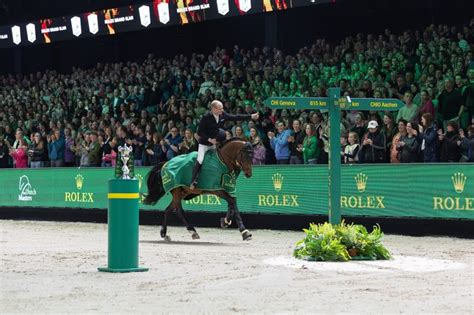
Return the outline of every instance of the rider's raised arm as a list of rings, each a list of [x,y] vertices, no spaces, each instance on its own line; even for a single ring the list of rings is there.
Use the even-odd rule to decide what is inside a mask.
[[[237,114],[235,115],[224,112],[222,115],[222,118],[225,120],[229,121],[233,121],[250,120],[251,119],[251,115],[249,114]]]

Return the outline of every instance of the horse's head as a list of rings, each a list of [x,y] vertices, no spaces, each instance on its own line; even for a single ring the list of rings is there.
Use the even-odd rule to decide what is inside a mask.
[[[253,147],[250,142],[245,142],[243,146],[240,149],[237,157],[237,161],[239,165],[243,171],[245,176],[249,179],[252,175],[252,169],[253,151]]]
[[[253,146],[249,143],[237,138],[233,138],[223,143],[220,149],[220,155],[227,167],[231,170],[241,169],[244,173],[244,175],[248,178],[252,176],[252,168],[253,150]]]

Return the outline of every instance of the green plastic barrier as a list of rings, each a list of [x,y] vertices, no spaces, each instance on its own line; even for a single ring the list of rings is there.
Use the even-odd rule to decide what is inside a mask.
[[[474,164],[455,164],[360,165],[342,166],[341,199],[342,215],[351,216],[444,218],[474,219]],[[107,209],[107,180],[114,176],[113,168],[67,168],[57,169],[0,169],[0,207],[13,207],[82,208],[86,211],[93,208]],[[243,213],[321,215],[328,215],[328,175],[327,166],[270,166],[254,167],[252,178],[248,179],[240,175],[237,185],[237,197],[239,207]],[[226,212],[227,206],[225,201],[211,195],[204,195],[182,203],[184,208],[189,211]],[[150,168],[136,168],[135,173],[138,179],[140,191],[146,193],[146,174]],[[168,194],[154,207],[139,205],[142,210],[163,210],[171,200]]]

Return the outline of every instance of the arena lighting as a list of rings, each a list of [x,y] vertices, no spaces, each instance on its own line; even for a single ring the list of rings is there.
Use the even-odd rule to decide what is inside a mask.
[[[135,31],[172,25],[183,25],[217,19],[224,17],[240,16],[286,10],[298,7],[317,5],[323,3],[334,3],[334,0],[194,0],[190,3],[179,0],[154,0],[147,3],[97,10],[69,16],[53,18],[43,18],[14,25],[0,26],[0,48],[9,48],[18,45],[47,44],[67,40],[105,35],[113,35],[124,32]]]

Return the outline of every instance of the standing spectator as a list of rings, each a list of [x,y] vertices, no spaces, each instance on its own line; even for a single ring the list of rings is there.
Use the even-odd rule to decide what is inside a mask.
[[[393,117],[391,113],[385,113],[383,121],[382,133],[385,135],[386,139],[387,146],[386,151],[389,152],[392,144],[393,138],[397,133],[398,131],[398,127],[394,123]]]
[[[116,152],[117,148],[116,149],[117,143],[117,139],[118,138],[114,137],[113,138],[109,140],[107,145],[108,149],[107,153],[103,152],[102,158],[102,162],[101,166],[104,167],[113,167],[116,165],[117,151]]]
[[[288,138],[290,153],[290,159],[289,164],[303,164],[303,144],[305,137],[305,132],[301,128],[301,122],[296,119],[292,122],[293,129],[289,138]]]
[[[399,141],[397,145],[397,150],[400,151],[399,157],[401,163],[410,163],[417,162],[419,157],[419,148],[420,148],[418,140],[416,128],[414,123],[408,122],[406,126],[406,135],[401,136]]]
[[[12,158],[14,159],[15,163],[14,162],[15,168],[27,168],[28,166],[28,157],[27,153],[28,147],[26,142],[24,139],[20,139],[18,145],[19,146],[15,149],[12,147],[10,147],[9,153]]]
[[[348,136],[348,145],[346,145],[344,149],[343,156],[344,163],[349,164],[358,163],[358,155],[359,149],[360,149],[358,136],[356,132],[350,132]]]
[[[468,145],[468,162],[474,162],[474,125],[470,125],[468,128],[467,147]]]
[[[51,162],[51,167],[64,167],[65,143],[64,138],[62,137],[59,129],[55,129],[52,135],[47,135],[48,149],[49,158]]]
[[[434,119],[435,115],[436,115],[434,106],[432,101],[427,91],[423,90],[420,95],[420,100],[421,104],[418,110],[418,117],[417,122],[421,122],[422,116],[426,113],[430,113]]]
[[[0,134],[0,168],[8,168],[10,167],[9,154],[9,144],[5,138],[4,140],[4,135],[2,134]]]
[[[100,167],[102,156],[101,148],[100,144],[98,140],[98,134],[94,131],[90,133],[90,143],[88,149],[88,163],[90,167]]]
[[[429,163],[438,162],[438,144],[437,127],[433,117],[431,113],[424,113],[421,118],[421,124],[419,128],[420,134],[420,138],[422,141],[420,150],[424,162]]]
[[[358,138],[358,139],[362,139],[365,134],[367,131],[364,120],[361,113],[359,112],[354,115],[354,125],[351,129],[350,127],[350,132],[354,132],[357,134]]]
[[[463,129],[460,129],[459,132],[459,136],[458,145],[460,148],[460,153],[461,155],[460,162],[468,162],[469,160],[469,140],[471,140],[467,137],[466,137]]]
[[[253,155],[252,164],[255,165],[261,165],[265,164],[266,156],[266,149],[257,132],[256,128],[250,128],[250,134],[249,139],[253,146]]]
[[[34,135],[34,138],[32,143],[28,151],[28,155],[30,159],[30,164],[31,168],[40,168],[44,166],[44,156],[47,151],[46,145],[45,145],[40,133],[36,132]]]
[[[405,106],[404,106],[399,110],[396,121],[397,120],[398,122],[401,118],[409,122],[412,121],[417,118],[417,114],[418,108],[414,103],[413,105],[413,96],[411,92],[406,92],[404,96]]]
[[[359,159],[360,163],[383,163],[385,160],[385,154],[386,142],[385,135],[380,132],[378,124],[374,119],[368,123],[368,128],[369,132],[365,135],[362,142],[362,146],[359,153]]]
[[[64,164],[66,167],[70,167],[75,166],[75,154],[72,148],[74,147],[75,141],[73,137],[72,136],[71,130],[70,128],[66,128],[64,129],[65,147],[64,160]]]
[[[438,100],[439,101],[438,110],[442,117],[444,131],[447,127],[447,123],[451,121],[456,122],[456,126],[458,126],[463,110],[464,109],[462,96],[459,90],[454,88],[454,81],[450,78],[445,80],[444,88],[443,92],[439,95]]]
[[[318,142],[316,134],[316,126],[311,123],[305,124],[305,135],[302,146],[298,147],[297,150],[302,153],[303,157],[304,164],[316,164],[319,155],[319,151]]]
[[[466,109],[468,113],[468,124],[470,125],[474,125],[474,61],[468,72],[468,83],[466,87],[464,89],[462,94],[463,96],[463,101],[466,107]]]
[[[398,123],[398,132],[394,137],[392,140],[392,144],[390,150],[390,163],[400,163],[399,152],[398,147],[400,140],[401,137],[406,136],[407,133],[406,128],[407,123],[406,120],[401,119]]]
[[[459,139],[459,129],[457,123],[449,120],[446,124],[447,125],[445,134],[440,130],[442,129],[438,130],[438,137],[440,144],[440,162],[459,162],[461,157],[460,150],[458,143]]]
[[[136,126],[138,127],[135,127],[134,135],[134,139],[132,140],[133,148],[134,160],[135,166],[141,166],[143,165],[142,160],[144,150],[144,146],[146,142],[146,138],[145,134],[144,127],[140,126]]]
[[[147,138],[147,142],[145,146],[144,158],[143,158],[145,166],[153,166],[158,164],[161,162],[166,160],[164,151],[161,144],[163,140],[158,132],[153,132],[155,133],[147,132],[146,136]]]
[[[270,131],[268,133],[268,137],[270,140],[271,148],[275,151],[275,155],[277,164],[289,164],[290,153],[288,143],[288,138],[291,134],[290,130],[286,129],[284,123],[280,121],[277,124],[277,129],[278,133],[275,137],[275,133]]]

